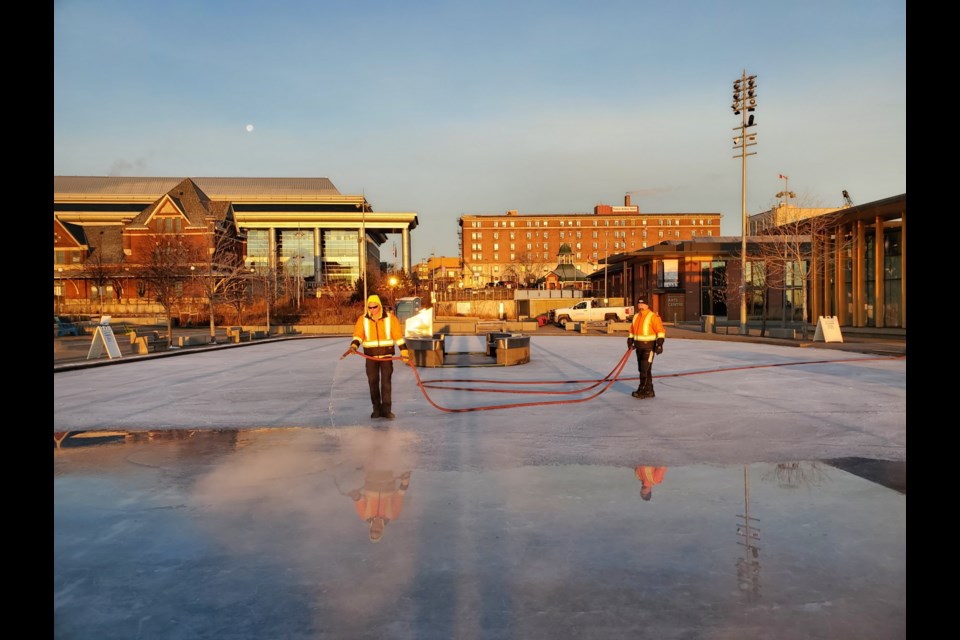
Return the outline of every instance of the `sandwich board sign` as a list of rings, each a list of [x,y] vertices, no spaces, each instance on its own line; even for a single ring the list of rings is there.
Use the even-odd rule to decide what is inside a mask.
[[[110,316],[103,316],[96,327],[90,349],[88,353],[87,359],[99,358],[105,352],[110,359],[122,357],[116,338],[110,325]]]
[[[819,316],[813,340],[816,342],[820,341],[827,342],[843,342],[838,320],[836,316]]]

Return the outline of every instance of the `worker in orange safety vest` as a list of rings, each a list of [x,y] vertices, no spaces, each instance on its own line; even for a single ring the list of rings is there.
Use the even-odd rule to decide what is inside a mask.
[[[373,470],[366,473],[363,487],[352,491],[347,494],[353,499],[356,512],[361,519],[369,524],[369,538],[371,542],[380,542],[385,532],[386,525],[399,518],[412,473],[406,471],[395,477],[393,470]]]
[[[366,371],[373,410],[370,418],[384,418],[392,420],[396,417],[392,411],[392,389],[393,357],[398,346],[404,363],[410,362],[401,324],[395,315],[383,309],[380,298],[374,294],[367,298],[367,312],[357,320],[349,349],[340,357],[342,359],[358,350],[362,345],[364,354],[371,357],[366,359]]]
[[[632,396],[639,399],[655,397],[652,380],[652,365],[655,355],[662,354],[665,337],[665,330],[660,316],[655,312],[651,310],[643,298],[637,300],[637,312],[631,324],[627,341],[628,349],[636,349],[639,373],[639,384],[637,390],[632,392]]]
[[[667,467],[641,466],[635,466],[635,477],[642,483],[640,494],[642,499],[646,501],[650,501],[652,497],[652,490],[654,485],[660,484],[663,480]]]

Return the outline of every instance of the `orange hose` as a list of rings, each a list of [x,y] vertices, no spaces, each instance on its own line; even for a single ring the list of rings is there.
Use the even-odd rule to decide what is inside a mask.
[[[611,371],[600,380],[530,381],[477,380],[457,379],[443,381],[431,380],[422,380],[416,367],[411,360],[407,363],[413,371],[417,384],[427,401],[437,409],[444,412],[455,413],[524,407],[579,403],[594,399],[606,391],[617,381],[633,350],[628,349]],[[426,388],[491,393],[546,394],[575,394],[594,389],[600,385],[604,385],[598,392],[582,398],[536,402],[515,403],[496,405],[486,405],[456,409],[444,407],[434,402],[427,392]],[[653,379],[707,374],[768,367],[839,363],[856,361],[885,360],[905,358],[905,356],[880,356],[872,358],[851,358],[835,360],[819,360],[796,362],[747,365],[667,374],[654,375]],[[540,385],[589,383],[588,386],[579,389],[564,391],[502,389],[485,389],[470,387],[446,387],[439,384],[461,382],[492,384],[510,384],[514,385],[535,384]],[[401,360],[401,357],[375,358],[355,351],[356,355],[373,360]],[[640,376],[623,378],[621,380],[638,380]]]

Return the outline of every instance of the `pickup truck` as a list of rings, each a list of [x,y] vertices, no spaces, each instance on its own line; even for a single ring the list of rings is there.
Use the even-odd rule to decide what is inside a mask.
[[[616,321],[624,322],[630,320],[634,314],[634,306],[602,307],[597,299],[584,299],[572,307],[554,309],[550,311],[550,320],[561,326],[565,326],[567,322]]]

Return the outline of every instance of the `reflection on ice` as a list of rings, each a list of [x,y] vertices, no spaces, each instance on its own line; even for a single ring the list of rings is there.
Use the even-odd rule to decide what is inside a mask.
[[[463,468],[439,466],[422,453],[430,446],[403,429],[357,427],[335,429],[193,430],[54,434],[55,626],[66,636],[88,638],[166,637],[255,637],[268,629],[285,637],[539,637],[628,636],[642,628],[677,637],[844,637],[901,638],[905,632],[905,464],[874,460],[806,461],[730,466],[663,466],[637,452],[637,467],[572,465],[486,469],[465,464],[475,452],[463,451]]]

